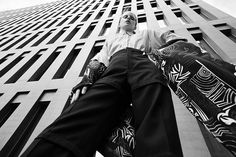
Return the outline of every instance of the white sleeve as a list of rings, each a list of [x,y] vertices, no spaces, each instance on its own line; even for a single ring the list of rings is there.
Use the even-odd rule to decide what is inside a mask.
[[[108,55],[108,44],[106,41],[105,43],[100,51],[101,52],[99,52],[91,59],[94,60],[98,60],[100,62],[105,64],[105,66],[108,66],[109,62]]]
[[[168,43],[172,41],[179,40],[183,40],[187,41],[187,39],[176,34],[170,31],[164,31],[166,32],[154,30],[151,30],[147,33],[149,34],[149,38],[150,46],[155,49],[155,48],[159,48],[159,47]]]

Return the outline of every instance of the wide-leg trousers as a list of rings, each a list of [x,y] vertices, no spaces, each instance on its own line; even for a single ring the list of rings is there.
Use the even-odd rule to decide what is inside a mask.
[[[135,157],[181,157],[182,153],[177,128],[175,116],[170,91],[166,85],[160,71],[141,51],[130,48],[126,48],[114,54],[111,59],[108,67],[100,79],[88,90],[86,94],[82,96],[72,104],[49,126],[36,138],[22,156],[33,157],[51,156],[64,157],[76,156],[79,157],[91,157],[97,149],[103,144],[104,140],[111,132],[113,128],[119,124],[119,116],[124,112],[128,105],[132,104],[134,111],[136,139]]]

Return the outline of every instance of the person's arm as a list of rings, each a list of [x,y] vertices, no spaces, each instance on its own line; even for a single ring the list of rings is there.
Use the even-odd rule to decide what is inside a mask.
[[[148,56],[150,60],[151,61],[156,65],[158,66],[159,64],[160,57],[161,57],[159,53],[158,54],[158,49],[160,49],[167,46],[172,44],[178,41],[187,41],[187,39],[176,34],[170,31],[161,32],[159,31],[154,30],[150,30],[148,31],[149,49]]]
[[[108,44],[106,41],[105,44],[100,52],[98,53],[92,58],[87,66],[81,82],[74,87],[73,87],[71,95],[71,103],[72,103],[79,98],[79,96],[84,94],[87,92],[88,88],[92,86],[100,77],[105,70],[109,63],[108,60]]]
[[[180,35],[174,33],[170,31],[165,31],[167,32],[162,33],[160,37],[160,38],[164,44],[164,45],[161,46],[164,47],[169,45],[177,41],[187,41],[187,39],[181,36],[178,36]]]

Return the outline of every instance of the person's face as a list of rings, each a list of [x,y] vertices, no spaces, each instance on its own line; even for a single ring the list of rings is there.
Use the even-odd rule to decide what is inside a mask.
[[[126,31],[130,31],[131,32],[135,30],[136,29],[136,25],[137,21],[136,17],[133,13],[129,11],[130,12],[125,12],[121,17],[120,22],[119,26],[120,24],[120,28]]]

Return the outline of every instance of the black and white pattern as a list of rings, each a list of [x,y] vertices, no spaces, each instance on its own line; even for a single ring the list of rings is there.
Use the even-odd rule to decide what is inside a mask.
[[[200,48],[190,43],[182,41],[178,41],[160,50],[156,50],[149,54],[148,53],[149,59],[162,69],[163,74],[167,80],[169,86],[179,98],[190,112],[219,142],[235,156],[236,156],[236,89],[235,66],[226,62],[212,58],[208,53],[202,53]],[[117,127],[108,141],[106,148],[109,148],[111,156],[118,157],[127,157],[131,156],[135,146],[135,133],[132,122],[132,114],[128,114],[128,118],[123,118],[121,125]]]
[[[134,124],[133,114],[132,107],[129,107],[126,112],[121,118],[121,122],[120,125],[115,128],[112,133],[111,136],[108,137],[107,142],[99,151],[105,156],[120,157],[133,157],[135,146],[135,130],[133,126]]]
[[[163,59],[161,63],[161,67],[165,76],[169,82],[169,85],[186,107],[206,128],[210,133],[236,157],[236,86],[236,79],[234,75],[235,66],[231,64],[211,58],[201,53],[200,49],[194,48],[193,44],[185,42],[178,42],[163,50],[166,53],[161,53]]]

